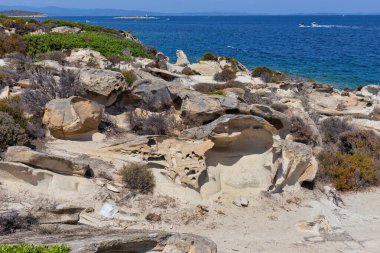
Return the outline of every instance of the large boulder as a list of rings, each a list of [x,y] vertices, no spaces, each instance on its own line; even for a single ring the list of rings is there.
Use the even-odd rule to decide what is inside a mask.
[[[52,155],[35,151],[27,147],[23,146],[13,146],[9,147],[4,156],[5,161],[12,162],[17,162],[25,164],[31,166],[49,170],[56,173],[63,174],[72,175],[91,176],[91,171],[88,165],[79,164],[65,158]]]
[[[128,85],[123,76],[120,72],[113,71],[109,70],[96,69],[90,68],[80,69],[79,79],[85,90],[88,91],[88,97],[92,100],[94,100],[103,105],[108,106],[112,105],[117,99],[118,95],[122,93]]]
[[[182,102],[181,107],[182,118],[187,122],[191,123],[200,124],[214,120],[219,117],[231,111],[238,111],[239,103],[238,98],[235,96],[207,95],[196,91],[186,90],[181,90],[176,93]]]
[[[160,111],[169,109],[173,103],[170,92],[167,86],[162,84],[153,84],[145,79],[136,82],[132,91],[132,96],[133,94],[138,101],[139,99],[140,106],[148,109],[152,111]]]
[[[374,98],[379,96],[380,94],[380,86],[378,85],[366,85],[368,86],[364,86],[360,91],[362,95],[372,97]]]
[[[90,179],[68,175],[59,174],[48,170],[35,168],[21,163],[5,162],[0,162],[0,184],[4,187],[4,191],[8,191],[13,196],[21,198],[44,198],[50,199],[54,201],[63,201],[60,203],[67,201],[74,205],[78,205],[85,208],[92,205],[91,200],[94,200],[99,191],[97,184]]]
[[[70,56],[66,57],[65,60],[75,66],[84,68],[87,67],[97,68],[104,69],[110,66],[111,66],[111,62],[109,61],[100,53],[91,49],[72,49],[71,52]]]
[[[71,97],[67,99],[55,99],[47,103],[43,118],[43,122],[49,130],[52,136],[58,138],[73,137],[85,134],[97,130],[101,120],[104,107],[95,102],[81,97]]]
[[[216,74],[221,72],[222,70],[222,69],[219,63],[215,61],[201,61],[198,63],[196,63],[189,66],[191,69],[192,70],[204,76],[213,76]]]

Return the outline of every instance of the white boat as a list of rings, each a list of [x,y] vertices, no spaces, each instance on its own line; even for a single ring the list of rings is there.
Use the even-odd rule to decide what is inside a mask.
[[[300,23],[299,26],[301,28],[302,28],[306,27],[304,23]]]
[[[318,27],[319,25],[318,26],[317,22],[312,22],[311,26],[314,27]]]

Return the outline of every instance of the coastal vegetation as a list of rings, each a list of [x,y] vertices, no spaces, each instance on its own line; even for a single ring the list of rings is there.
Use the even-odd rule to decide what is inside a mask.
[[[28,35],[24,37],[27,43],[27,55],[34,57],[39,54],[54,51],[78,48],[91,48],[101,53],[107,57],[119,57],[123,60],[131,60],[130,55],[126,53],[126,49],[135,57],[139,57],[152,58],[144,49],[141,44],[136,42],[119,37],[115,35],[108,34],[101,32],[83,32],[85,33],[73,34],[52,34],[32,35]]]
[[[70,248],[68,246],[61,244],[63,245],[51,245],[53,246],[43,245],[24,244],[20,244],[18,245],[0,245],[0,253],[66,253],[70,252]]]

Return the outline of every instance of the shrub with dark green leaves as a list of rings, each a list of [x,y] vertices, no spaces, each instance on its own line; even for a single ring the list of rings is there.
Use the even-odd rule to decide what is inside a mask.
[[[273,70],[267,67],[256,67],[252,72],[252,76],[254,77],[258,77],[262,78],[264,82],[279,82],[284,80],[289,77],[288,76],[279,72]]]
[[[206,53],[201,57],[199,61],[217,61],[219,57],[219,56],[213,53],[209,52]]]
[[[154,189],[155,185],[155,179],[153,174],[150,170],[147,165],[142,165],[135,163],[130,163],[132,164],[125,165],[121,171],[120,175],[121,174],[123,182],[125,183],[127,188],[131,190],[139,193],[144,194],[152,193]]]
[[[67,246],[62,244],[63,245],[40,245],[24,244],[20,244],[18,245],[0,245],[0,253],[69,253],[71,249]]]
[[[124,55],[125,49],[129,50],[132,56],[139,57],[152,58],[144,49],[142,45],[131,40],[107,33],[99,32],[83,32],[85,33],[73,34],[55,34],[27,35],[23,38],[28,42],[27,53],[31,56],[35,56],[41,53],[44,53],[52,51],[60,51],[65,49],[84,48],[90,48],[99,52],[106,57],[120,57],[124,60],[130,60],[129,56]]]

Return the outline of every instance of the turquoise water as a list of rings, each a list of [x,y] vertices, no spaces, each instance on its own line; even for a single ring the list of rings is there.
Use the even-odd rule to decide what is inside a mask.
[[[191,61],[196,61],[207,51],[236,58],[251,69],[257,66],[267,66],[293,75],[297,75],[323,82],[332,84],[338,87],[355,87],[361,84],[380,84],[380,16],[241,16],[237,17],[162,17],[158,20],[121,20],[110,17],[62,17],[56,18],[82,22],[130,31],[146,44],[157,48],[175,61],[175,53],[178,48],[185,51]],[[299,28],[298,23],[310,24],[316,21],[320,26]]]

